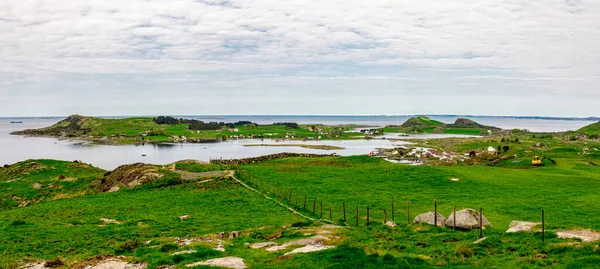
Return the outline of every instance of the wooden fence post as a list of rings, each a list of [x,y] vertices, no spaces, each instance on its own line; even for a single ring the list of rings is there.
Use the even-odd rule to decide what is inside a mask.
[[[343,219],[345,224],[346,220],[346,209],[345,202],[343,202],[343,216],[344,218]]]
[[[313,208],[312,213],[315,214],[316,205],[316,201],[317,199],[315,196],[313,204]]]
[[[297,207],[298,205],[298,201],[299,191],[297,191],[296,196],[296,203],[295,203]]]
[[[387,221],[387,215],[385,207],[383,210],[384,215],[384,219],[383,224],[384,224],[384,226]]]
[[[454,205],[453,210],[453,230],[455,230],[456,222],[456,205]]]
[[[434,201],[434,226],[437,227],[437,202],[435,198]]]
[[[304,204],[303,208],[306,210],[307,197],[305,193],[304,198]]]
[[[292,195],[293,193],[293,189],[290,189],[290,193],[288,201],[289,202],[291,203]]]
[[[320,219],[323,219],[323,208],[322,201],[320,201]]]
[[[367,222],[366,223],[368,227],[369,225],[369,206],[367,206]]]

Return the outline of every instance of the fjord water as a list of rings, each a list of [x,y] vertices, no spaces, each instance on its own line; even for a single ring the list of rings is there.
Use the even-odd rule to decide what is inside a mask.
[[[175,144],[111,146],[105,145],[92,145],[79,141],[10,135],[10,132],[31,128],[37,128],[50,126],[63,118],[21,118],[17,119],[3,118],[0,122],[0,165],[9,164],[28,159],[39,159],[80,160],[94,165],[104,169],[113,169],[123,164],[138,162],[143,162],[157,164],[165,164],[184,159],[194,159],[206,161],[218,158],[241,158],[283,152],[311,153],[349,155],[366,154],[377,148],[388,148],[405,144],[406,142],[376,139],[372,140],[326,141],[284,141],[279,144],[309,144],[328,145],[344,147],[344,150],[320,150],[295,147],[244,147],[245,144],[276,144],[271,140],[242,140],[203,144]],[[217,121],[232,122],[244,120],[265,124],[276,122],[295,122],[303,124],[354,124],[374,126],[383,126],[391,124],[400,124],[410,117],[407,116],[209,116],[189,117],[209,121]],[[549,120],[494,118],[478,118],[474,119],[483,124],[507,128],[515,128],[528,129],[534,131],[556,131],[575,130],[593,122],[590,121]],[[448,123],[453,122],[457,117],[431,117],[434,119]],[[421,135],[415,137],[432,138],[456,135]],[[23,124],[14,124],[9,121],[21,120]],[[398,137],[390,133],[389,137]]]

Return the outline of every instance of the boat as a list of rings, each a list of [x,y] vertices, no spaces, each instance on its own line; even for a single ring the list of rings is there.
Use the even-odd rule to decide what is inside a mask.
[[[10,121],[11,124],[18,124],[23,123],[23,121]]]

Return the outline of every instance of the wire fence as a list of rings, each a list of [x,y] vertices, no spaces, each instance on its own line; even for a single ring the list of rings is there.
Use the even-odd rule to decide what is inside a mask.
[[[271,183],[257,178],[237,167],[236,172],[239,176],[240,180],[253,187],[258,191],[263,193],[272,195],[296,209],[317,218],[323,221],[332,223],[341,222],[348,226],[361,227],[369,227],[373,221],[378,222],[391,227],[396,227],[396,216],[399,204],[392,196],[389,202],[391,210],[385,207],[378,209],[376,215],[382,218],[373,218],[372,208],[368,205],[365,207],[365,211],[360,212],[358,204],[353,211],[346,202],[341,202],[341,204],[325,203],[325,212],[323,207],[324,201],[317,196],[306,194],[292,188],[286,187],[280,183]],[[483,239],[484,222],[483,209],[481,206],[477,212],[479,237]],[[438,206],[437,199],[434,199],[432,204],[434,219],[432,225],[437,226],[444,226],[445,224],[438,219]],[[411,213],[411,200],[406,200],[405,208],[406,216],[406,225],[412,225],[413,221]],[[457,217],[456,205],[453,205],[453,212],[449,218],[453,218],[451,226],[453,230],[457,230]],[[543,243],[545,240],[545,213],[543,209],[541,210],[542,238]],[[390,218],[388,223],[388,212]]]

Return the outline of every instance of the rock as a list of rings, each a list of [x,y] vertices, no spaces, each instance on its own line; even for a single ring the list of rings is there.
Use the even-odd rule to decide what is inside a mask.
[[[239,237],[239,231],[232,231],[229,235],[228,239],[229,237],[229,239],[233,239],[237,237]]]
[[[385,225],[393,228],[397,227],[397,224],[396,223],[392,221],[389,221],[384,224]]]
[[[226,257],[222,258],[218,258],[205,261],[188,264],[187,263],[186,267],[193,267],[202,265],[219,267],[223,267],[235,269],[242,269],[246,268],[246,266],[242,258],[236,257]]]
[[[467,208],[456,212],[456,228],[465,230],[478,229],[479,227],[479,212],[473,209]],[[452,213],[446,221],[446,226],[451,227],[454,225],[454,213]],[[483,215],[482,223],[484,227],[483,228],[487,226],[491,226],[488,220]]]
[[[321,228],[326,229],[337,229],[342,228],[344,227],[336,225],[330,224],[326,224],[322,226],[321,227]]]
[[[166,172],[161,171],[159,166],[140,163],[136,163],[134,164],[122,165],[109,173],[105,173],[106,176],[101,180],[102,184],[96,187],[100,191],[104,192],[118,190],[117,188],[132,188],[163,178]]]
[[[277,243],[273,242],[264,242],[260,243],[256,243],[251,245],[250,248],[255,249],[261,249],[261,248],[277,246]]]
[[[413,223],[417,224],[421,223],[425,223],[433,225],[435,225],[434,221],[435,217],[434,212],[428,212],[419,215],[414,218]],[[437,213],[437,226],[445,227],[446,218],[442,215],[439,213]]]
[[[100,220],[107,224],[122,224],[122,222],[112,219],[102,218]]]
[[[190,219],[190,216],[188,215],[183,215],[185,216],[181,216],[179,217],[180,221],[183,221],[187,219]]]
[[[221,239],[222,239],[226,236],[225,232],[221,232],[218,234],[218,238]]]
[[[541,222],[535,222],[515,221],[511,221],[509,225],[509,229],[505,232],[510,233],[521,232],[521,231],[525,232],[530,231],[535,226],[541,224]]]
[[[546,145],[544,143],[540,142],[539,142],[535,144],[535,147],[543,147]]]
[[[335,247],[333,246],[329,246],[321,244],[317,244],[319,245],[307,245],[303,247],[295,249],[290,252],[284,254],[284,256],[285,256],[297,253],[306,253],[320,251],[330,249]]]
[[[584,242],[587,242],[600,241],[600,233],[587,229],[585,230],[573,230],[561,231],[557,232],[558,239],[559,238],[576,238],[580,239]]]
[[[188,254],[195,253],[198,251],[191,249],[187,249],[189,250],[185,250],[173,253],[173,254],[170,255],[172,256],[179,255]]]
[[[484,238],[481,238],[475,241],[473,244],[478,244],[482,242],[488,238],[486,237],[482,237]]]
[[[27,264],[20,268],[25,269],[43,269],[45,268],[44,264],[46,264],[43,262],[39,262],[37,263],[33,263]]]
[[[43,186],[39,183],[34,183],[33,185],[32,183],[32,187],[35,189],[39,189]]]
[[[312,237],[303,239],[295,240],[285,243],[280,246],[274,246],[266,249],[267,251],[272,252],[283,250],[290,246],[298,246],[315,245],[319,245],[325,243],[323,242],[328,240],[330,239],[326,237],[321,235],[317,235]]]

